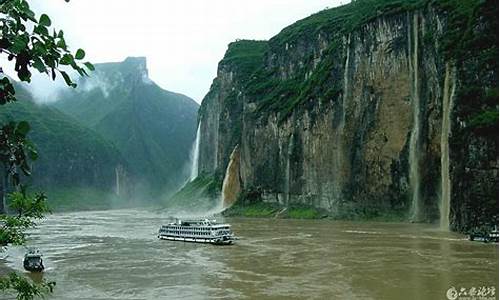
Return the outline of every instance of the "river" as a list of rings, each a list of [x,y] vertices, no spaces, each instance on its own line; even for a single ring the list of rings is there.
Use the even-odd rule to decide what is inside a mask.
[[[446,293],[449,288],[498,287],[498,245],[468,242],[463,235],[439,231],[431,225],[396,223],[345,222],[322,220],[298,220],[226,218],[225,222],[232,224],[234,233],[241,238],[233,246],[218,246],[157,240],[156,233],[166,216],[149,210],[114,210],[106,211],[52,214],[33,231],[28,244],[42,250],[46,267],[44,278],[58,282],[55,291],[48,299],[355,299],[447,299]],[[23,248],[10,247],[4,266],[22,272]]]

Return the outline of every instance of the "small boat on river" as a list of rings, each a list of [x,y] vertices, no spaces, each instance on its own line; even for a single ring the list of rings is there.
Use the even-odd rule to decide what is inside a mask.
[[[469,239],[472,241],[481,241],[487,243],[491,242],[498,243],[499,241],[499,230],[497,225],[496,225],[492,227],[485,226],[478,228],[474,229],[469,235]]]
[[[23,265],[26,270],[32,272],[42,272],[44,269],[42,255],[39,250],[30,249],[24,256]]]
[[[231,229],[231,225],[217,223],[216,220],[203,219],[185,220],[176,219],[176,221],[162,226],[159,230],[158,235],[158,239],[177,241],[207,243],[218,245],[229,245],[233,243],[236,238],[234,236]]]

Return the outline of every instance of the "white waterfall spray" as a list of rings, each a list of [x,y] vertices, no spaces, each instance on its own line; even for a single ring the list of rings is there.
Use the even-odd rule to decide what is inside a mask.
[[[200,138],[200,134],[201,120],[198,125],[195,142],[194,142],[191,153],[191,168],[189,181],[192,181],[198,177],[199,173],[199,169],[198,165],[199,161],[199,156]]]
[[[120,166],[116,166],[118,167],[115,167],[115,193],[118,197],[120,194]]]
[[[419,88],[418,71],[419,73],[418,64],[418,27],[419,25],[417,12],[413,16],[413,37],[414,41],[413,46],[413,61],[409,63],[412,71],[412,96],[413,118],[413,127],[411,133],[409,154],[410,172],[409,176],[412,195],[411,220],[415,221],[420,221],[421,217],[420,190],[420,179],[419,156],[418,144],[420,139],[420,101]],[[409,41],[411,42],[410,30],[409,32]],[[409,47],[409,52],[411,53],[411,47]]]
[[[451,195],[451,189],[449,169],[449,136],[451,132],[451,114],[453,107],[453,101],[455,90],[455,86],[454,71],[448,62],[447,63],[443,90],[442,113],[441,144],[441,193],[440,216],[440,227],[444,230],[449,230],[450,201]],[[451,88],[450,85],[450,80],[451,82]]]

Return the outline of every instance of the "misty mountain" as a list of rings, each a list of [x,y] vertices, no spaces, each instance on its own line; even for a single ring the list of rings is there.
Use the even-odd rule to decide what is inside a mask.
[[[169,193],[184,181],[191,147],[195,137],[198,105],[195,101],[186,96],[164,90],[149,79],[145,58],[138,57],[125,59],[124,62],[96,64],[96,71],[88,78],[83,78],[79,80],[77,89],[61,92],[53,106],[76,119],[83,125],[94,130],[105,139],[114,144],[130,168],[131,183],[135,194],[156,197]]]
[[[35,190],[42,190],[48,193],[50,202],[60,208],[69,207],[103,208],[108,205],[107,201],[115,191],[116,177],[126,172],[127,164],[115,146],[107,141],[94,131],[86,127],[57,109],[46,105],[35,104],[29,92],[23,85],[16,83],[15,85],[18,101],[4,106],[0,112],[0,122],[28,120],[31,126],[30,138],[36,146],[39,156],[32,166],[32,176],[23,180]],[[67,198],[71,193],[71,201]]]

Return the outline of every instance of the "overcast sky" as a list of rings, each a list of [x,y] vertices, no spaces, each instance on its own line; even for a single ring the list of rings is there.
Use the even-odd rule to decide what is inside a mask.
[[[200,102],[207,92],[216,73],[217,65],[227,49],[227,44],[237,39],[268,39],[277,34],[280,30],[298,20],[308,16],[327,7],[333,7],[350,1],[346,0],[162,0],[72,0],[68,3],[62,0],[34,0],[30,2],[37,15],[47,13],[51,18],[55,28],[64,30],[67,42],[73,49],[82,48],[86,50],[88,59],[94,63],[116,61],[121,61],[128,56],[147,56],[149,73],[151,78],[164,89],[185,94]]]

